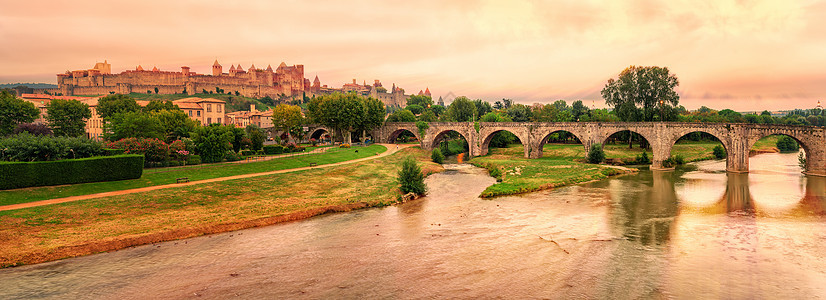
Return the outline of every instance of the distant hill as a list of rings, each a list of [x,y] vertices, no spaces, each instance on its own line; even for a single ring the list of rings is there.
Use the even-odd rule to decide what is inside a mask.
[[[5,84],[0,84],[0,89],[5,88],[13,88],[19,86],[26,86],[30,88],[36,89],[57,88],[58,88],[58,86],[54,84],[40,83],[9,83]]]

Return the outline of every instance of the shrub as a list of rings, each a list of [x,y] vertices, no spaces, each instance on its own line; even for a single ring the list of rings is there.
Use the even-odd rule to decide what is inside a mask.
[[[239,154],[235,152],[230,150],[231,151],[227,151],[224,156],[224,159],[229,162],[241,160],[242,158]]]
[[[126,154],[143,154],[145,157],[145,163],[147,167],[154,166],[154,167],[163,166],[163,163],[169,160],[170,152],[170,146],[158,139],[154,138],[125,138],[117,141],[108,143],[107,148],[124,149]]]
[[[255,155],[255,151],[251,150],[242,150],[241,153],[243,156],[248,156]]]
[[[412,157],[409,157],[402,162],[401,168],[398,174],[398,181],[400,185],[400,189],[404,194],[413,193],[418,195],[426,193],[426,187],[423,181],[424,180],[424,176],[420,168],[417,163]]]
[[[343,148],[351,148],[351,145],[349,144],[342,144],[338,147]]]
[[[294,148],[293,147],[292,152],[301,152],[305,151],[306,148],[301,146],[298,146]]]
[[[502,182],[502,174],[501,170],[497,167],[496,166],[492,166],[488,168],[489,175],[497,180],[497,182]]]
[[[674,157],[672,156],[662,162],[662,167],[665,168],[671,168],[675,166],[676,165],[676,161]]]
[[[117,156],[96,157],[55,161],[25,162],[0,162],[0,189],[7,189],[40,186],[44,186],[93,182],[132,179],[141,178],[145,158],[141,155],[119,155]]]
[[[53,135],[52,130],[48,126],[44,124],[34,123],[19,123],[13,131],[14,134],[18,134],[24,132],[34,135]]]
[[[783,136],[777,141],[776,145],[778,149],[782,152],[794,152],[799,150],[799,146],[797,142],[792,138],[788,136]]]
[[[673,156],[675,164],[678,165],[683,165],[685,162],[685,160],[683,156],[679,155],[674,155],[676,156]]]
[[[317,140],[315,138],[311,138],[310,141],[312,146],[315,146],[313,147],[317,146]]]
[[[725,150],[721,145],[718,145],[713,148],[713,154],[716,159],[722,159],[726,158],[727,154]]]
[[[442,154],[440,149],[439,148],[435,148],[432,152],[431,154],[431,158],[433,162],[441,164],[443,163],[445,157]]]
[[[601,144],[593,144],[591,147],[587,157],[587,160],[589,163],[596,164],[603,162],[605,158],[605,154],[602,148]]]
[[[2,139],[0,139],[0,160],[5,161],[21,161],[25,162],[38,161],[50,161],[64,159],[84,158],[88,157],[104,155],[103,145],[99,142],[85,138],[63,137],[57,137],[45,135],[37,136],[25,132],[17,135]]]
[[[186,158],[186,165],[196,165],[201,164],[201,157],[198,155],[191,155]]]
[[[125,150],[123,149],[116,149],[104,148],[104,155],[107,156],[111,156],[125,154]]]
[[[283,147],[279,145],[268,145],[263,147],[263,150],[265,154],[279,154],[283,153]]]
[[[806,158],[803,152],[800,152],[798,155],[798,163],[799,167],[805,171],[807,171],[806,163],[807,164]]]
[[[636,157],[635,163],[638,164],[650,164],[651,162],[650,158],[648,157],[647,152],[642,152],[641,154]]]

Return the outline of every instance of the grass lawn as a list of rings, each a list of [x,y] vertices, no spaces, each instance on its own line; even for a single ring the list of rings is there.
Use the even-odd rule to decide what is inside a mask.
[[[441,166],[429,161],[429,153],[413,146],[386,157],[346,165],[167,189],[0,212],[0,266],[34,263],[122,248],[143,244],[264,225],[307,217],[352,206],[361,207],[381,205],[394,202],[400,195],[396,178],[402,160],[409,156],[415,157],[427,174],[442,171]]]
[[[346,149],[342,148],[331,149],[324,153],[281,158],[277,158],[267,161],[244,163],[231,163],[205,164],[193,166],[165,168],[145,169],[141,178],[132,180],[114,181],[43,187],[36,187],[12,190],[0,191],[0,205],[6,205],[73,196],[168,184],[175,183],[177,178],[187,177],[192,181],[222,177],[245,174],[271,171],[309,166],[310,162],[320,165],[345,161],[372,156],[386,151],[386,147],[379,145]]]
[[[471,159],[472,164],[491,170],[498,167],[502,174],[502,181],[487,188],[480,196],[485,197],[491,197],[501,195],[515,194],[528,192],[606,178],[611,175],[627,173],[627,171],[605,166],[589,164],[575,161],[571,158],[576,157],[576,151],[583,151],[582,145],[551,145],[543,150],[544,157],[539,159],[527,159],[523,157],[523,146],[519,143],[506,148],[491,148],[488,155]],[[560,149],[561,155],[557,156],[553,150]]]

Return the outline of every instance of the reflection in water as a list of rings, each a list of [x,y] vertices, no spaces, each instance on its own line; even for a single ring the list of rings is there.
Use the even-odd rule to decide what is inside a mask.
[[[464,165],[446,165],[449,171],[426,178],[430,196],[392,207],[328,215],[296,222],[159,244],[160,248],[151,245],[114,252],[0,271],[0,299],[31,298],[176,298],[193,297],[219,299],[239,296],[243,298],[605,298],[633,299],[672,298],[826,298],[826,191],[826,177],[803,177],[792,168],[797,155],[767,154],[751,158],[751,174],[726,174],[724,161],[701,162],[672,172],[648,171],[591,183],[517,196],[482,200],[476,196],[494,181],[484,170]]]

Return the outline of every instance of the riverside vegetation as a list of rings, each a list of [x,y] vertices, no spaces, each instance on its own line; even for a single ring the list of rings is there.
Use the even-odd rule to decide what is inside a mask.
[[[345,165],[203,184],[108,197],[0,212],[0,265],[5,267],[42,262],[64,258],[120,249],[132,246],[247,228],[306,218],[324,213],[387,205],[396,202],[400,195],[397,174],[402,161],[412,156],[426,175],[444,170],[440,165],[430,162],[430,153],[413,146],[385,157]],[[261,166],[270,171],[272,166]]]

